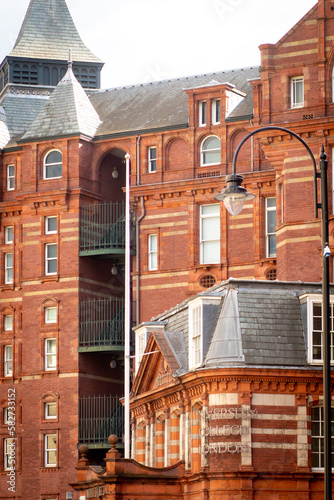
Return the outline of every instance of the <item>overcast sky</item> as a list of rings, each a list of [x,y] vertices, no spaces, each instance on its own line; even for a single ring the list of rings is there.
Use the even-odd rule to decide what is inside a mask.
[[[120,86],[237,68],[260,65],[260,53],[257,46],[266,43],[275,43],[316,4],[316,0],[117,0],[67,0],[67,4],[77,28],[84,42],[93,53],[106,63],[102,72],[102,88]],[[12,49],[29,4],[29,0],[1,0],[1,8],[0,63]]]

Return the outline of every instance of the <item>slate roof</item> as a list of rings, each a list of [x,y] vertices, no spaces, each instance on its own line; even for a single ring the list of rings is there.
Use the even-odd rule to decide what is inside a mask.
[[[69,57],[69,52],[70,48],[72,52],[72,60],[78,62],[88,62],[99,63],[103,62],[91,52],[82,41],[73,21],[65,0],[31,0],[23,23],[14,47],[8,56],[58,60],[63,60],[67,61]]]
[[[224,71],[201,75],[187,77],[119,88],[102,90],[91,95],[91,101],[102,121],[95,137],[116,134],[143,131],[152,129],[169,128],[188,125],[188,96],[184,90],[208,85],[213,79],[220,83],[230,82],[239,90],[247,94],[245,98],[230,115],[230,120],[243,117],[249,120],[253,115],[253,100],[252,85],[247,81],[259,77],[259,69],[254,67]]]
[[[321,294],[321,286],[316,284],[260,281],[255,280],[249,281],[230,279],[184,302],[152,319],[152,321],[166,321],[165,331],[160,331],[159,336],[164,335],[168,341],[172,338],[178,347],[172,350],[180,367],[173,375],[177,376],[186,373],[188,369],[188,355],[189,351],[188,340],[189,331],[188,320],[188,303],[198,297],[222,297],[213,325],[208,332],[208,346],[203,356],[204,360],[200,369],[243,366],[248,367],[274,367],[314,369],[314,365],[309,365],[307,358],[307,322],[304,317],[303,306],[299,301],[300,296],[309,293]]]
[[[245,119],[252,117],[253,109],[253,100],[252,87],[248,80],[258,77],[258,68],[243,68],[245,69],[232,70],[139,85],[97,91],[90,94],[90,101],[100,119],[99,126],[92,137],[98,139],[107,136],[143,133],[147,130],[162,129],[184,128],[188,126],[188,97],[184,89],[207,85],[214,79],[220,83],[229,82],[247,95],[226,120]],[[40,129],[26,133],[44,106],[48,114],[47,100],[53,89],[49,87],[30,87],[10,84],[0,96],[0,105],[4,108],[11,140],[7,147],[15,146],[15,141],[20,139],[26,132],[25,139],[33,137],[37,138],[50,137],[53,133],[50,127],[42,122]],[[58,135],[64,136],[74,130],[70,123],[73,118],[70,114],[71,108],[66,111],[66,121],[64,121],[65,108],[68,104],[69,95],[63,96],[65,100],[58,99],[58,115],[63,117],[63,121],[58,120],[59,128],[62,124],[62,130],[53,127],[53,131]]]
[[[43,107],[26,132],[22,137],[22,141],[36,140],[51,137],[58,137],[78,135],[82,135],[91,138],[93,137],[100,123],[100,119],[93,107],[86,93],[74,75],[71,64],[69,64],[68,71],[52,93],[50,97]]]

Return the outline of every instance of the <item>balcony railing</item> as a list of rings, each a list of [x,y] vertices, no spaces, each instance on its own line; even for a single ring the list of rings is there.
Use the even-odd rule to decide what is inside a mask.
[[[124,346],[124,298],[100,298],[98,299],[91,299],[79,302],[79,351],[104,350],[114,351],[117,350],[123,350]]]
[[[112,434],[116,434],[121,442],[124,431],[124,408],[119,401],[119,396],[102,395],[96,396],[85,396],[79,398],[79,444],[86,444],[92,448],[108,447],[108,437]]]
[[[88,205],[80,207],[80,216],[79,249],[80,256],[108,254],[120,255],[124,254],[125,248],[125,202],[107,202],[104,203]],[[133,226],[133,217],[130,218]]]

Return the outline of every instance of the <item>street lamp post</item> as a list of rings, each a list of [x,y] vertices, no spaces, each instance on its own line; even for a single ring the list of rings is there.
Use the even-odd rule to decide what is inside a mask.
[[[236,150],[233,158],[232,175],[227,175],[226,178],[227,187],[222,190],[222,192],[214,197],[217,201],[224,201],[227,210],[233,215],[237,215],[242,209],[246,201],[254,198],[255,195],[248,193],[241,185],[243,177],[236,174],[236,161],[240,150],[244,143],[252,136],[258,133],[270,130],[280,131],[291,135],[300,141],[307,150],[312,160],[314,173],[314,193],[315,217],[318,218],[318,209],[321,208],[322,246],[322,327],[323,349],[323,387],[324,409],[324,500],[332,500],[332,466],[331,443],[331,377],[330,354],[330,316],[329,271],[329,260],[330,252],[328,244],[329,239],[328,218],[328,202],[327,173],[328,165],[323,145],[321,151],[319,165],[320,171],[317,171],[316,161],[312,152],[308,145],[299,135],[288,129],[276,126],[262,127],[251,132],[241,141]],[[321,181],[321,202],[318,204],[318,196],[317,181],[318,177]]]

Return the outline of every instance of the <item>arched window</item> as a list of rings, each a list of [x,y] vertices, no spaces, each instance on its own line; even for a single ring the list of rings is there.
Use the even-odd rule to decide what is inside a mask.
[[[48,179],[59,178],[62,176],[62,155],[60,151],[56,150],[51,150],[53,151],[48,152],[44,159],[44,171],[43,175],[44,179]]]
[[[215,136],[209,136],[202,142],[201,149],[201,166],[212,165],[216,165],[221,163],[221,148],[220,139]]]

